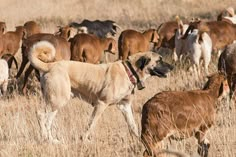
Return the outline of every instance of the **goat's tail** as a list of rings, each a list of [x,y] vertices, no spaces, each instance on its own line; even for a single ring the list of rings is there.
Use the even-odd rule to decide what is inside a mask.
[[[32,47],[29,52],[28,58],[31,64],[32,65],[38,70],[42,72],[47,72],[49,71],[51,67],[54,63],[47,63],[54,61],[56,52],[55,48],[50,42],[46,41],[40,41],[36,43],[35,43]]]

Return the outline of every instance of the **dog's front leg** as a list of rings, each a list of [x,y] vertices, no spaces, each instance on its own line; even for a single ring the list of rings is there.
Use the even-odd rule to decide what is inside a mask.
[[[59,140],[53,138],[51,130],[52,123],[58,111],[56,109],[55,111],[47,113],[46,130],[47,129],[49,141],[52,143],[56,144],[59,143]]]
[[[134,119],[131,106],[131,100],[124,99],[126,100],[123,100],[119,103],[118,108],[120,109],[124,116],[126,121],[128,124],[130,130],[134,133],[136,137],[140,137],[137,126]]]
[[[102,101],[98,101],[95,105],[92,115],[89,122],[87,130],[84,137],[83,136],[83,141],[86,140],[84,141],[88,140],[88,138],[90,134],[92,129],[93,129],[97,122],[100,117],[107,107],[109,105],[107,104]]]
[[[60,142],[58,140],[53,138],[51,131],[51,129],[52,123],[57,113],[57,110],[53,112],[44,113],[42,112],[37,112],[39,123],[41,130],[41,135],[44,141],[45,140],[49,140],[49,142],[56,144]]]

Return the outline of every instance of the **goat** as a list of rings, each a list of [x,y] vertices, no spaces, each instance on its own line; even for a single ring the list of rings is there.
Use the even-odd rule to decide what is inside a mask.
[[[103,53],[108,52],[115,54],[117,50],[116,42],[114,39],[110,38],[98,38],[97,36],[89,34],[83,34],[77,34],[71,41],[71,60],[79,61],[83,62],[94,63],[94,64],[99,63],[102,61],[105,54]]]
[[[113,21],[109,20],[103,21],[98,20],[92,21],[86,19],[79,23],[73,22],[68,25],[77,29],[78,29],[79,34],[82,30],[82,33],[86,33],[93,34],[99,37],[100,38],[104,38],[109,34],[113,35],[114,37],[117,32],[117,28],[121,29],[119,25]]]
[[[227,45],[233,43],[236,38],[236,25],[234,25],[224,21],[210,21],[204,22],[200,20],[196,20],[194,21],[189,23],[189,26],[182,39],[185,39],[188,35],[188,33],[194,29],[198,29],[201,32],[207,32],[209,35],[212,41],[212,47],[214,51],[222,49]],[[219,52],[218,55],[219,57]]]
[[[145,31],[142,33],[135,30],[128,29],[128,30],[123,31],[120,35],[118,41],[119,59],[120,59],[124,60],[128,58],[129,55],[132,55],[139,52],[144,52],[149,50],[149,44],[150,42],[157,43],[159,39],[159,37],[156,30],[154,29],[149,29]]]
[[[0,94],[4,95],[6,93],[8,84],[9,70],[7,61],[3,59],[0,59],[0,82],[1,92]]]
[[[210,62],[211,58],[212,46],[212,41],[208,34],[205,32],[200,32],[196,29],[194,29],[191,33],[190,32],[185,40],[181,39],[182,36],[186,31],[188,27],[188,25],[183,25],[182,21],[179,19],[177,19],[178,25],[179,27],[177,31],[176,30],[175,41],[176,49],[176,53],[179,59],[182,56],[180,55],[185,55],[189,57],[193,65],[194,71],[198,73],[199,76],[200,74],[200,59],[203,58],[204,64],[205,73],[208,74],[208,66]]]
[[[11,31],[7,32],[1,36],[0,41],[0,56],[4,55],[5,54],[12,54],[14,56],[18,50],[20,46],[20,42],[23,37],[23,36],[25,32],[25,28],[24,30],[23,26],[17,26],[16,29],[17,30],[13,32]]]
[[[76,34],[76,32],[73,27],[66,26],[62,27],[63,26],[58,26],[59,30],[54,34],[60,36],[63,38],[67,40],[69,40],[75,36]]]
[[[176,21],[170,21],[160,24],[157,30],[158,36],[159,34],[159,39],[158,43],[155,44],[155,49],[157,49],[161,47],[166,48],[170,48],[168,49],[174,50],[175,46],[175,33],[178,27],[178,25]]]
[[[26,33],[24,37],[27,38],[32,35],[35,34],[42,32],[41,31],[41,29],[39,25],[34,21],[29,21],[24,24],[24,28]]]
[[[224,73],[215,73],[207,79],[209,79],[202,90],[182,91],[168,91],[159,93],[154,96],[145,103],[142,110],[142,118],[141,122],[142,126],[141,137],[143,143],[146,148],[144,152],[144,156],[156,156],[160,150],[157,149],[161,147],[161,141],[167,138],[174,137],[172,138],[180,139],[189,137],[194,136],[197,138],[199,146],[198,147],[198,152],[201,156],[206,157],[208,156],[208,151],[210,144],[205,136],[209,128],[213,125],[214,121],[215,114],[216,102],[221,95],[222,95],[224,91],[223,84],[226,79]]]
[[[217,21],[224,21],[228,22],[232,24],[236,24],[236,16],[234,12],[234,9],[231,7],[230,7],[226,9],[221,12],[217,17]]]
[[[22,46],[21,50],[22,48],[21,54],[22,52],[22,62],[19,70],[16,76],[17,79],[21,76],[22,72],[23,72],[26,65],[29,61],[28,58],[28,54],[32,46],[37,42],[45,40],[53,44],[56,50],[56,52],[55,61],[62,60],[70,60],[71,56],[70,47],[70,43],[65,39],[59,36],[51,34],[44,33],[40,33],[31,36],[24,40],[23,41]],[[24,81],[22,89],[23,93],[26,94],[26,87],[28,79],[29,76],[34,69],[32,65],[31,64],[25,72]],[[38,78],[39,80],[39,77]]]
[[[17,69],[18,67],[16,60],[14,56],[10,54],[4,54],[0,60],[0,95],[5,95],[7,90],[8,83],[9,73],[9,65],[11,65],[12,60],[13,60],[16,66]]]
[[[0,22],[0,35],[3,35],[6,31],[6,26],[5,22]]]
[[[218,70],[226,73],[228,85],[229,85],[230,94],[230,98],[232,98],[234,94],[235,90],[236,80],[236,65],[236,43],[235,43],[228,45],[221,54],[218,63]]]

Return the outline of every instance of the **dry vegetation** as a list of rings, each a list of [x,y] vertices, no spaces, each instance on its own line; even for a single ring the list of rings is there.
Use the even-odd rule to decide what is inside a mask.
[[[99,121],[94,131],[92,142],[84,144],[80,138],[84,131],[92,110],[91,105],[78,98],[72,99],[69,104],[60,110],[53,128],[61,144],[55,145],[49,144],[40,140],[40,130],[36,116],[36,112],[43,104],[38,82],[32,79],[30,94],[27,96],[22,96],[17,90],[16,86],[12,83],[9,87],[9,92],[8,96],[0,99],[0,156],[5,157],[14,157],[18,156],[27,157],[41,156],[44,157],[48,156],[52,157],[57,156],[106,157],[126,157],[141,156],[144,149],[140,141],[130,134],[126,123],[120,111],[114,106],[109,107]],[[155,28],[162,22],[170,20],[177,14],[183,17],[189,18],[195,16],[199,16],[203,18],[216,19],[216,15],[221,9],[232,5],[236,9],[236,4],[234,0],[177,0],[171,0],[167,1],[163,0],[135,0],[131,1],[123,0],[72,0],[68,1],[56,0],[43,0],[39,1],[27,0],[1,0],[0,11],[1,18],[0,21],[5,21],[9,30],[13,30],[14,26],[21,25],[25,22],[32,19],[40,22],[44,32],[55,32],[56,26],[66,24],[70,21],[79,21],[85,18],[92,19],[110,19],[118,22],[124,28],[132,28],[141,29],[151,27]],[[231,102],[231,110],[228,102],[224,100],[218,103],[216,125],[210,129],[208,137],[211,142],[210,153],[210,157],[231,157],[236,156],[236,114],[234,105]],[[184,70],[183,66],[177,66],[167,79],[151,78],[147,80],[145,89],[136,93],[133,104],[135,117],[140,129],[141,109],[143,104],[156,93],[165,90],[187,90],[201,88],[206,80],[204,77],[197,79],[189,73]],[[181,151],[192,155],[196,153],[196,139],[190,138],[179,142],[173,141],[170,145],[167,139],[164,146]],[[210,72],[215,72],[217,60],[210,64]],[[20,88],[22,79],[17,82]]]

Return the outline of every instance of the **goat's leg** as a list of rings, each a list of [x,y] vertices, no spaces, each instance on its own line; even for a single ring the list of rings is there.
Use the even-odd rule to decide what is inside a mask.
[[[124,116],[129,128],[136,137],[140,137],[136,123],[135,123],[133,114],[131,106],[131,100],[127,99],[124,100],[120,101],[122,102],[119,102],[118,108],[120,109]]]
[[[28,58],[26,57],[22,54],[22,60],[20,68],[16,76],[16,78],[19,78],[24,70],[25,67],[28,62]]]
[[[230,99],[230,101],[233,95],[232,84],[232,75],[228,75],[227,78],[228,86],[229,84],[230,94],[229,92]]]
[[[203,126],[200,128],[200,132],[199,130],[195,135],[196,139],[197,137],[198,143],[198,151],[197,149],[198,154],[202,157],[206,157],[208,156],[208,152],[210,145],[209,141],[205,138],[206,133],[207,129],[207,126]]]
[[[25,74],[24,81],[22,89],[23,93],[26,94],[26,83],[27,85],[29,75],[32,73],[33,69],[34,69],[32,65],[30,65],[26,71]]]
[[[83,142],[84,141],[88,140],[88,138],[90,134],[92,129],[93,129],[96,124],[98,120],[101,116],[102,114],[108,106],[108,104],[107,104],[102,101],[98,101],[97,104],[96,103],[91,117],[89,122],[88,127],[86,130],[86,132],[83,138]]]

